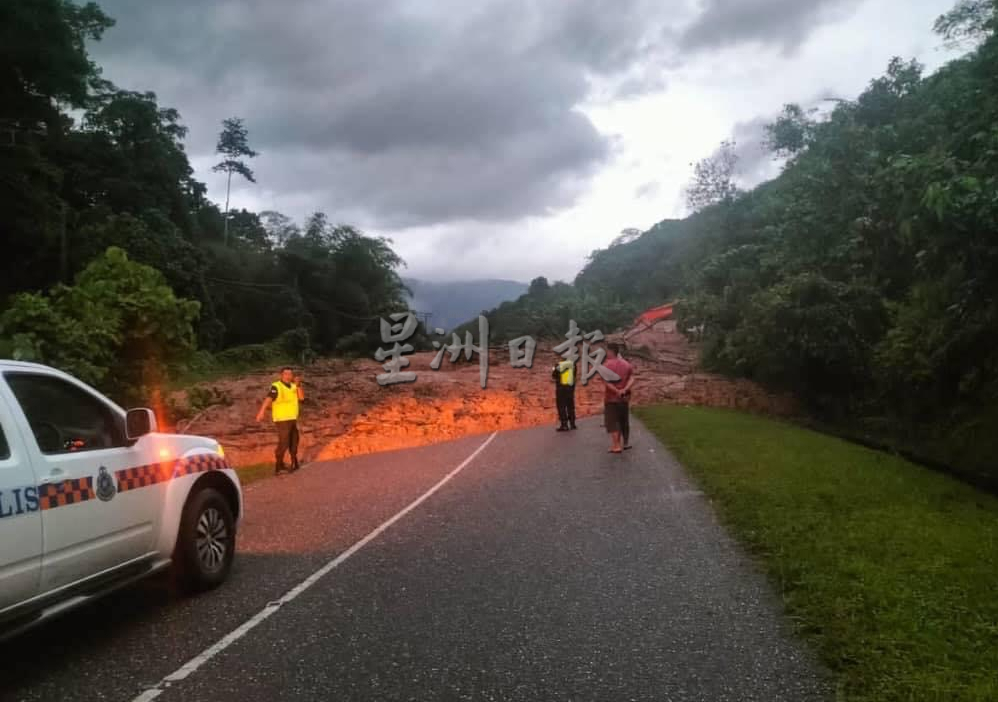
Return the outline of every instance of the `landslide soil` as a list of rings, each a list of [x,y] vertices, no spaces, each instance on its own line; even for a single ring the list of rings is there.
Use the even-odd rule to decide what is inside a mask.
[[[557,426],[554,386],[549,372],[556,359],[550,345],[539,344],[531,367],[512,368],[507,347],[490,348],[486,389],[481,388],[478,356],[452,364],[446,354],[439,370],[429,368],[436,352],[409,354],[410,364],[405,370],[417,373],[415,382],[380,386],[376,379],[385,369],[374,359],[322,359],[302,370],[306,399],[301,407],[299,456],[306,462],[413,447],[485,432],[541,425]],[[627,344],[624,356],[637,368],[632,405],[663,403],[737,408],[769,415],[790,416],[798,410],[789,397],[772,395],[750,382],[697,371],[697,350],[667,322],[650,328],[629,330],[620,337]],[[272,462],[276,435],[268,418],[258,424],[254,417],[278,369],[203,384],[227,400],[178,423],[176,431],[215,437],[222,443],[230,460],[237,466]],[[576,410],[579,417],[601,414],[603,393],[600,377],[596,376],[576,390]],[[177,392],[172,400],[184,405],[187,392]]]

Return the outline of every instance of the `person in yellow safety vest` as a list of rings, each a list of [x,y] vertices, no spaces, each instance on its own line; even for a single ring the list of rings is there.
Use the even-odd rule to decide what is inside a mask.
[[[574,361],[561,359],[560,354],[555,353],[559,361],[552,369],[552,378],[556,384],[556,402],[560,423],[556,431],[564,431],[577,429],[576,423],[574,393],[575,393],[576,365]]]
[[[278,433],[278,443],[275,453],[275,475],[278,475],[285,470],[284,455],[286,451],[290,453],[291,465],[289,472],[298,471],[299,463],[297,453],[299,435],[297,425],[299,414],[299,402],[305,399],[301,378],[295,375],[290,367],[286,367],[281,370],[280,379],[272,383],[267,396],[264,400],[256,416],[257,423],[262,420],[268,407],[272,409],[272,418]]]

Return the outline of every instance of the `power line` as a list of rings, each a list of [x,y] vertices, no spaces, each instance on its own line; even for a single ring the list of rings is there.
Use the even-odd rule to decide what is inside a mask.
[[[290,286],[280,283],[257,283],[246,281],[242,281],[230,280],[205,276],[205,279],[213,282],[250,287],[269,288],[284,288],[294,290]]]

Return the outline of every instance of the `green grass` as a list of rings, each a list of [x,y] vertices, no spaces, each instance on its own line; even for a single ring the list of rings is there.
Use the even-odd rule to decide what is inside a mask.
[[[274,467],[273,463],[260,463],[247,466],[236,467],[236,471],[243,486],[273,476],[274,472]]]
[[[730,411],[701,408],[637,407],[636,414],[676,454],[711,500],[733,534],[755,554],[776,585],[799,632],[809,640],[839,680],[839,700],[916,701],[998,700],[998,500],[948,477],[888,455],[790,425]]]

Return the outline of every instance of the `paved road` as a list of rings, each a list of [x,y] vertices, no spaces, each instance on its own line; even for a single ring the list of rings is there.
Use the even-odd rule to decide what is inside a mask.
[[[247,486],[247,516],[231,581],[220,589],[197,598],[179,599],[164,580],[146,582],[0,647],[0,700],[134,700],[143,695],[165,702],[226,699],[266,702],[274,700],[711,700],[829,700],[826,677],[788,633],[773,592],[717,524],[709,506],[668,453],[638,424],[633,431],[635,448],[621,456],[609,455],[598,420],[588,419],[577,432],[560,434],[546,428],[501,433],[434,493],[342,560],[342,555],[461,465],[488,437],[472,437],[442,445],[309,466],[295,476]],[[235,630],[240,635],[181,680],[163,686],[162,681]],[[326,565],[328,571],[280,607],[265,609]]]

